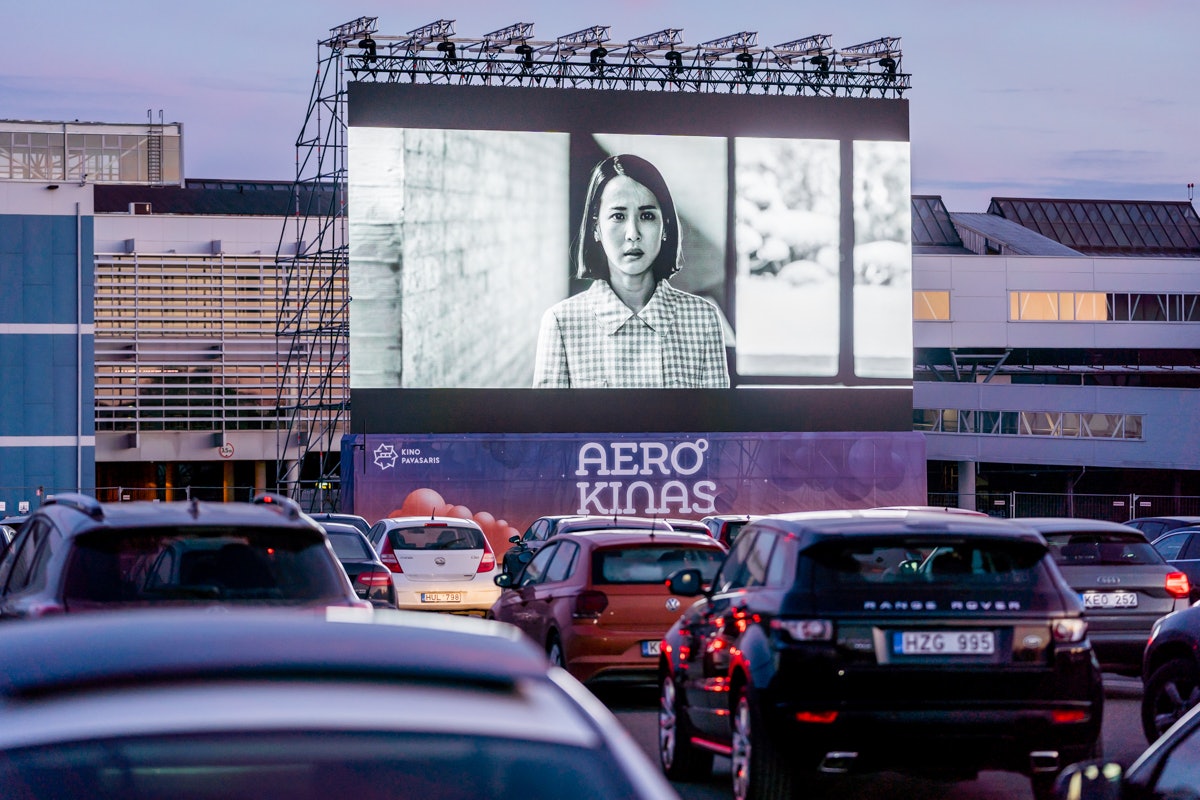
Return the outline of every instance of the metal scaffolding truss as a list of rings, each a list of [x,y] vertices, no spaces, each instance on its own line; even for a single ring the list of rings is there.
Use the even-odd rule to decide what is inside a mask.
[[[899,38],[883,38],[838,50],[823,33],[764,48],[755,32],[740,32],[696,45],[684,45],[681,29],[669,28],[622,42],[612,42],[608,26],[592,26],[548,41],[534,39],[533,23],[519,22],[476,38],[456,37],[453,20],[439,20],[396,36],[379,35],[376,17],[364,16],[331,29],[328,37],[318,42],[317,68],[304,123],[296,142],[296,173],[291,214],[283,227],[276,258],[284,283],[276,324],[277,351],[283,374],[277,397],[278,412],[287,424],[278,433],[277,487],[312,508],[338,507],[340,480],[340,438],[349,420],[347,182],[347,86],[350,81],[443,84],[513,85],[552,88],[898,98],[910,87],[910,76],[902,71]]]

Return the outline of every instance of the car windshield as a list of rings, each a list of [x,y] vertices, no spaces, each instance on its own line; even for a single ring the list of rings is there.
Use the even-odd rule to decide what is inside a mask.
[[[924,585],[954,583],[971,583],[1013,586],[1035,584],[1037,577],[1037,567],[1045,552],[1037,543],[1015,540],[978,540],[930,539],[926,538],[828,543],[812,548],[811,556],[817,567],[817,584],[852,584],[856,583]]]
[[[389,531],[389,538],[394,550],[480,550],[485,548],[482,532],[474,528],[442,525],[438,526],[429,526],[398,528]]]
[[[1162,564],[1163,559],[1153,547],[1141,537],[1122,533],[1065,533],[1044,534],[1055,562],[1061,566],[1075,566],[1094,565],[1111,566],[1125,564]]]
[[[711,583],[724,556],[723,552],[715,548],[668,546],[649,546],[635,547],[623,546],[598,549],[592,559],[593,571],[592,580],[593,584],[631,584],[664,583],[671,574],[684,568],[695,568],[701,571],[704,583]]]
[[[575,800],[604,800],[639,797],[612,756],[603,751],[551,743],[508,740],[463,734],[390,734],[337,731],[279,732],[269,731],[91,741],[0,752],[0,785],[18,797],[34,800],[73,800],[77,798],[257,798],[261,800],[320,800],[337,797],[371,800],[418,798],[422,800],[550,800],[568,795]]]
[[[322,533],[314,530],[216,526],[200,528],[140,528],[121,531],[109,529],[78,535],[64,575],[64,599],[69,607],[97,605],[197,600],[303,602],[344,599],[344,589],[336,564],[329,556]]]

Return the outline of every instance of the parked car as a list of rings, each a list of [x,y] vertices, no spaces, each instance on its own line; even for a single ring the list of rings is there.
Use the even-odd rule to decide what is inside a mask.
[[[929,511],[954,514],[961,514],[975,516],[988,516],[987,514],[976,510],[958,507],[948,506],[910,505],[902,505],[898,506],[887,506],[877,507],[876,510],[898,510],[921,511]]]
[[[503,573],[517,574],[531,558],[533,553],[548,539],[553,536],[559,523],[564,520],[580,516],[576,514],[564,514],[560,515],[544,515],[534,520],[522,535],[510,537],[509,542],[513,545],[504,554],[502,561]]]
[[[130,606],[171,604],[236,605],[281,605],[315,608],[331,605],[370,607],[355,594],[322,529],[302,513],[294,501],[275,495],[262,495],[251,503],[211,503],[195,501],[103,503],[83,494],[50,495],[30,517],[0,561],[0,618],[36,617],[65,612],[108,610]]]
[[[1047,540],[1051,555],[1067,583],[1082,597],[1089,638],[1103,670],[1126,675],[1140,676],[1145,647],[1154,623],[1163,615],[1188,607],[1191,589],[1187,575],[1167,563],[1139,530],[1117,523],[1098,520],[1042,517],[1016,519],[1017,523],[1037,530]]]
[[[513,542],[516,546],[506,554],[506,560],[511,559],[511,569],[504,570],[515,575],[545,543],[549,538],[560,533],[612,529],[654,529],[668,531],[672,529],[667,520],[632,516],[567,515],[556,517],[545,517],[539,518],[549,523],[545,526],[539,527],[536,521],[527,533],[534,530],[537,534],[526,540],[523,536],[520,542]]]
[[[396,609],[396,594],[390,571],[363,533],[353,524],[330,521],[321,523],[328,537],[334,552],[346,573],[357,595],[377,607]]]
[[[365,535],[369,534],[372,525],[362,516],[351,514],[328,512],[315,512],[308,515],[319,523],[331,522],[335,522],[352,525]]]
[[[1170,566],[1186,574],[1190,582],[1192,591],[1191,598],[1193,602],[1200,600],[1200,526],[1186,526],[1169,530],[1152,540],[1153,547]]]
[[[671,518],[667,518],[663,520],[668,523],[672,529],[678,531],[698,533],[707,535],[711,535],[708,528],[702,521],[698,520]]]
[[[453,517],[397,517],[381,519],[372,526],[369,540],[391,573],[396,592],[397,607],[401,609],[463,613],[481,616],[487,612],[501,592],[492,579],[497,573],[496,556],[481,527],[472,520]]]
[[[1062,766],[1094,755],[1099,743],[1104,692],[1079,598],[1063,581],[1040,534],[1000,520],[935,512],[830,511],[768,516],[745,526],[708,590],[697,570],[681,570],[667,581],[673,594],[698,599],[665,635],[660,663],[660,761],[671,780],[705,779],[717,753],[730,757],[735,800],[793,797],[811,773],[888,770],[966,779],[987,768],[1029,774],[1036,798],[1047,798]]]
[[[748,523],[759,517],[755,515],[727,515],[708,515],[701,520],[708,528],[712,537],[728,549],[731,547],[738,534]]]
[[[682,612],[683,604],[668,593],[664,582],[674,572],[691,566],[705,579],[711,579],[726,552],[706,534],[620,528],[561,533],[548,540],[519,575],[502,574],[495,580],[504,590],[491,609],[491,617],[517,626],[546,651],[551,662],[562,666],[582,682],[614,679],[655,682],[661,638]]]
[[[28,515],[11,515],[0,518],[0,557],[2,557],[4,551],[14,538],[18,529],[28,517]]]
[[[1055,794],[1056,800],[1158,800],[1195,798],[1197,794],[1197,776],[1200,772],[1200,709],[1194,708],[1154,742],[1124,771],[1119,763],[1091,761],[1070,765],[1063,772],[1058,781]]]
[[[1165,616],[1155,623],[1145,650],[1142,670],[1143,686],[1141,715],[1143,731],[1148,741],[1153,742],[1200,700],[1200,604]]]
[[[345,609],[333,617],[268,611],[216,614],[193,610],[116,612],[89,619],[73,616],[9,624],[0,633],[0,794],[23,800],[64,800],[68,798],[258,798],[272,800],[421,798],[425,800],[612,800],[675,800],[677,795],[610,713],[565,672],[550,669],[543,654],[509,626],[484,621],[382,611],[361,612]]]
[[[1167,532],[1183,527],[1200,526],[1200,516],[1186,515],[1165,515],[1163,516],[1154,516],[1136,517],[1129,520],[1124,524],[1140,529],[1152,543]]]

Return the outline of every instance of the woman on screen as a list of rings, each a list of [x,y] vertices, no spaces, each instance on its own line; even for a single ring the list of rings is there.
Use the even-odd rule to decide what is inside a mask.
[[[547,309],[540,323],[533,388],[723,388],[729,386],[722,315],[713,302],[673,287],[667,279],[681,268],[680,224],[669,189],[658,169],[644,159],[629,154],[607,157],[593,168],[588,186],[584,213],[577,234],[576,265],[578,277],[594,280],[586,291],[568,298]]]

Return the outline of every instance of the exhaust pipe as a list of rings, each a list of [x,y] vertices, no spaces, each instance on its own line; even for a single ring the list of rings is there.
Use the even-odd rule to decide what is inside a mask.
[[[833,751],[826,754],[822,760],[818,768],[820,772],[832,774],[845,774],[851,770],[858,756],[858,752],[842,751]]]
[[[1049,750],[1045,751],[1034,751],[1030,753],[1030,759],[1031,769],[1033,773],[1040,773],[1053,772],[1059,770],[1059,763],[1060,759],[1058,751]]]

